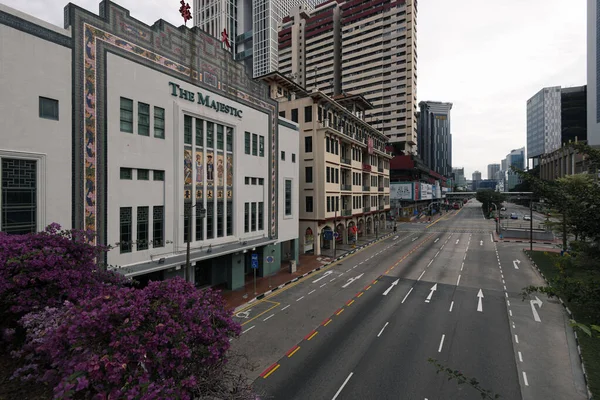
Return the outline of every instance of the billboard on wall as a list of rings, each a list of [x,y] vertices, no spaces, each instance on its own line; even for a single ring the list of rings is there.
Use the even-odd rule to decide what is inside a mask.
[[[421,195],[420,199],[423,200],[431,200],[433,197],[433,193],[432,184],[420,183],[421,188],[420,189]]]
[[[414,187],[414,200],[420,200],[421,198],[421,192],[420,187],[421,187],[420,183],[416,182],[413,183]]]
[[[414,185],[411,181],[407,183],[390,183],[390,200],[414,200]]]

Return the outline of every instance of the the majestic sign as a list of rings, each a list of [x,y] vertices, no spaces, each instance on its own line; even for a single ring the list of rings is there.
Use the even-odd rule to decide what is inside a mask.
[[[171,89],[171,95],[187,100],[191,102],[195,102],[197,96],[197,103],[209,108],[211,108],[218,112],[229,114],[237,117],[242,119],[242,113],[243,111],[223,103],[213,100],[211,100],[209,95],[204,95],[200,92],[194,92],[186,90],[182,88],[177,84],[169,81],[169,85]]]

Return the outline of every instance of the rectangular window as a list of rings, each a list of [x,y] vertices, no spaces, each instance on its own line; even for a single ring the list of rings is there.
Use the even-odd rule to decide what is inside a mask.
[[[206,239],[214,239],[214,203],[211,201],[207,203],[207,211],[206,215],[207,223],[207,228],[206,230],[207,234]]]
[[[42,118],[54,120],[59,120],[59,104],[58,100],[43,97],[39,97],[39,117]]]
[[[313,212],[313,196],[306,196],[305,201],[305,208],[306,212]]]
[[[214,123],[210,122],[207,122],[206,125],[207,125],[206,130],[206,145],[209,149],[214,147]]]
[[[251,231],[254,232],[256,231],[257,226],[256,221],[257,223],[257,204],[256,202],[252,202],[251,205]]]
[[[140,180],[149,180],[149,170],[147,169],[138,169],[137,172],[137,179]]]
[[[251,136],[250,132],[245,131],[245,154],[251,155],[251,142],[250,138]]]
[[[201,119],[196,118],[195,121],[196,126],[195,127],[195,143],[197,147],[203,147],[204,145],[204,121]]]
[[[312,113],[313,109],[312,105],[308,106],[305,106],[304,111],[304,122],[307,123],[312,122]]]
[[[281,151],[281,160],[284,161],[285,161],[285,151]]]
[[[264,202],[259,202],[258,205],[258,230],[260,231],[264,230]]]
[[[296,161],[296,154],[294,153],[292,153],[292,163],[295,163]]]
[[[326,145],[326,152],[330,152],[330,142],[329,137],[325,137]]]
[[[148,249],[149,243],[148,244],[149,226],[149,206],[137,207],[137,250],[144,250]]]
[[[340,209],[340,199],[339,197],[335,197],[336,201],[336,211],[339,211]]]
[[[224,205],[223,201],[218,201],[217,206],[217,237],[223,237],[224,235]]]
[[[313,167],[305,167],[305,182],[308,183],[312,183],[313,181]]]
[[[298,123],[298,109],[292,109],[291,112],[291,120],[294,122]]]
[[[257,178],[253,177],[254,178],[251,178],[252,185],[257,185]]]
[[[138,102],[138,135],[149,136],[150,132],[150,107],[147,103]]]
[[[125,168],[121,167],[120,170],[120,179],[125,180],[131,180],[132,178],[132,169],[130,168]]]
[[[312,146],[312,136],[306,136],[305,139],[305,152],[308,153],[312,152],[313,151]]]
[[[154,170],[153,173],[153,180],[156,181],[164,181],[164,174],[165,172],[161,170]]]
[[[188,144],[191,145],[192,143],[192,117],[185,114],[184,119],[184,144]]]
[[[121,97],[120,100],[120,129],[122,132],[133,133],[133,100]]]
[[[226,149],[228,152],[232,152],[233,148],[233,128],[229,127],[227,127],[226,130]]]
[[[318,107],[318,121],[321,122],[323,117],[322,109],[319,105]]]
[[[232,230],[233,224],[233,205],[232,201],[228,201],[227,204],[227,210],[226,217],[227,215],[226,226],[226,231],[225,236],[229,236],[233,235],[233,228]]]
[[[263,184],[264,186],[264,178],[258,178],[258,184],[262,186]]]
[[[327,212],[330,212],[331,210],[331,206],[330,202],[331,198],[329,196],[327,197],[326,198],[327,208]]]
[[[120,254],[132,252],[132,207],[120,207]]]
[[[1,210],[1,217],[2,225],[0,230],[10,234],[22,234],[33,233],[37,231],[37,162],[33,160],[11,159],[3,158],[1,166],[2,173],[1,200],[0,198]]]
[[[224,126],[221,125],[217,125],[217,149],[219,150],[223,150],[224,146]]]
[[[252,134],[252,155],[255,156],[257,155],[258,149],[258,135],[256,134]]]
[[[285,111],[279,111],[279,116],[283,118],[285,118]]]
[[[245,184],[248,185],[250,184],[250,177],[245,177]]]
[[[335,183],[339,183],[339,169],[335,169]]]
[[[250,207],[249,203],[246,202],[244,206],[245,207],[244,210],[244,232],[247,233],[249,232],[250,211]]]
[[[202,202],[197,202],[195,207],[196,211],[196,228],[195,237],[196,241],[201,241],[203,240],[204,232],[203,222],[204,218],[202,216],[201,212],[200,212],[203,207],[203,206]]]
[[[153,206],[153,247],[157,248],[158,247],[164,247],[164,206]]]
[[[330,183],[331,179],[330,181],[330,167],[326,167],[326,182],[329,183]]]
[[[165,137],[165,112],[164,108],[154,106],[154,137],[164,139]]]
[[[260,157],[264,157],[264,136],[261,135],[259,138],[259,155]]]
[[[292,213],[292,180],[285,179],[285,215],[289,217]]]

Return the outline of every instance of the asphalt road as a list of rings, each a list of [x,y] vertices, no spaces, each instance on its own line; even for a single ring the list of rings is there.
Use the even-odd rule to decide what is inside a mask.
[[[536,321],[529,302],[521,299],[521,288],[530,284],[542,284],[525,259],[520,247],[493,243],[490,233],[494,223],[483,219],[480,204],[473,201],[458,212],[451,212],[433,224],[402,224],[397,236],[386,239],[323,271],[241,311],[237,316],[245,331],[233,344],[235,349],[248,355],[257,367],[251,374],[257,394],[263,399],[478,399],[482,396],[470,385],[457,385],[428,361],[429,357],[480,382],[480,387],[508,399],[583,399],[584,387],[562,309],[543,298],[544,310],[535,305],[544,323]]]

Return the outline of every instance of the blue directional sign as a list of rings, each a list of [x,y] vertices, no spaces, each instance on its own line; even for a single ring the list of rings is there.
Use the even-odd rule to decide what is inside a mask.
[[[267,256],[266,258],[266,262],[269,263],[273,263],[274,261],[274,257],[270,256]]]
[[[258,258],[258,254],[254,253],[252,254],[251,267],[251,268],[256,269],[258,269],[259,265]]]
[[[326,240],[333,240],[333,231],[329,230],[323,232],[324,238]]]

